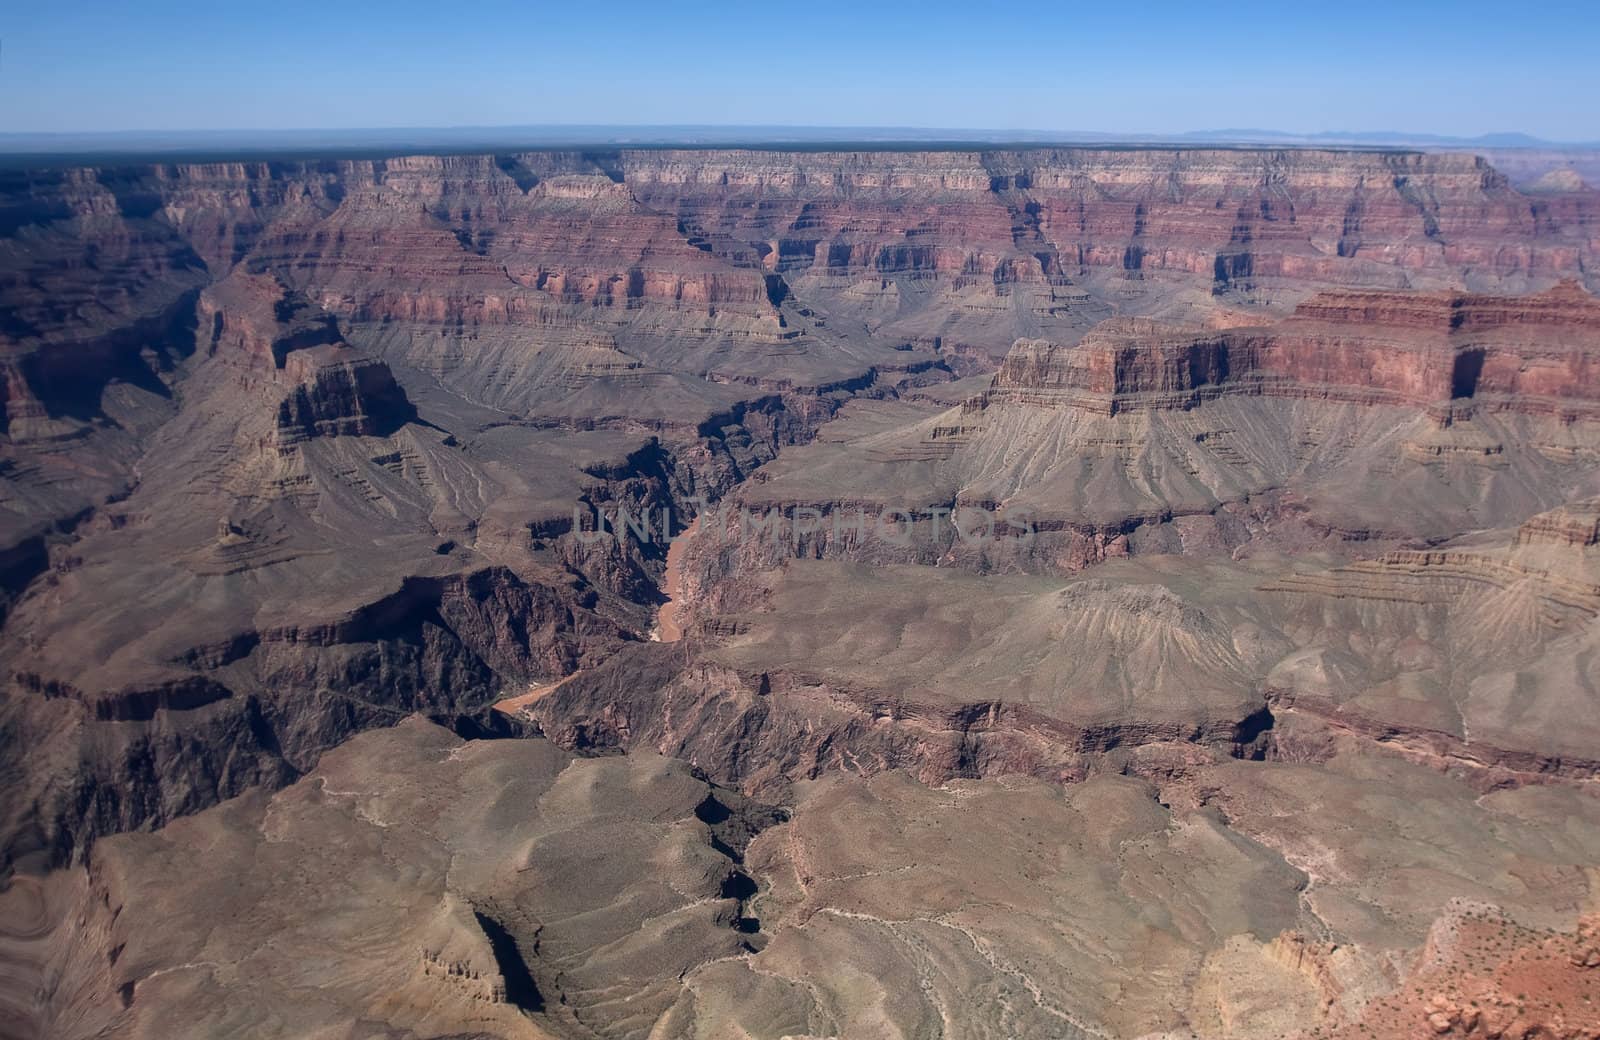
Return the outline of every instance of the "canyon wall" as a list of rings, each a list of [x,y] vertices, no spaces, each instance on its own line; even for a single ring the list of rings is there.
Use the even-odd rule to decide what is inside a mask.
[[[1566,423],[1593,417],[1600,392],[1594,377],[1600,358],[1600,301],[1569,280],[1551,289],[1525,296],[1335,290],[1322,292],[1300,303],[1289,318],[1274,325],[1194,332],[1142,318],[1105,321],[1073,347],[1044,341],[1019,340],[1000,367],[990,391],[969,403],[967,411],[980,411],[995,402],[1087,408],[1111,415],[1132,409],[1190,408],[1209,396],[1239,393],[1448,409],[1467,416],[1478,409],[1553,414]]]
[[[1085,393],[1104,401],[1314,382],[1375,393],[1390,328],[1426,339],[1406,408],[1462,378],[1457,359],[1482,351],[1472,396],[1490,413],[1469,421],[1453,404],[1448,437],[1463,442],[1473,422],[1512,424],[1484,435],[1522,466],[1521,445],[1565,442],[1528,424],[1573,421],[1588,362],[1552,343],[1498,342],[1496,329],[1529,326],[1506,306],[1588,322],[1580,289],[1556,283],[1593,277],[1596,194],[1583,189],[1524,196],[1481,159],[1382,152],[1068,149],[1035,151],[791,152],[626,150],[0,171],[0,648],[8,768],[24,778],[5,836],[10,858],[80,854],[96,833],[153,825],[259,782],[281,783],[352,732],[420,710],[458,726],[495,726],[486,711],[506,690],[557,678],[647,638],[665,549],[611,532],[579,538],[577,511],[670,511],[682,521],[742,483],[740,502],[858,500],[867,479],[954,458],[929,502],[1000,502],[1025,480],[1051,509],[1036,511],[1077,540],[1026,567],[1049,570],[1112,556],[1138,527],[1165,546],[1182,516],[1214,518],[1192,544],[1235,544],[1293,468],[1275,456],[1196,491],[1141,485],[1109,494],[1087,477],[1093,517],[1073,517],[1078,478],[1006,469],[1003,447],[1046,437],[1038,402],[1020,396]],[[860,456],[839,479],[810,466],[808,480],[827,479],[828,495],[785,492],[785,470],[751,483],[781,451],[809,440],[848,400],[923,400],[931,383],[1002,367],[987,396]],[[1550,507],[1569,489],[1527,450],[1533,507]],[[1302,409],[1273,417],[1309,441],[1327,439],[1327,418]],[[1467,496],[1497,523],[1508,511],[1499,485]],[[1227,455],[1227,430],[1171,432]],[[1475,294],[1552,290],[1510,306]],[[1084,428],[1086,443],[1131,443]]]
[[[367,1024],[400,1035],[915,1035],[954,1032],[1280,1036],[1317,1022],[1323,1033],[1588,1028],[1575,998],[1593,985],[1596,878],[1600,582],[1599,195],[1577,182],[1520,191],[1478,157],[1373,151],[1101,149],[1002,151],[626,150],[0,171],[0,1034],[140,1035],[173,1018],[227,1024],[271,1008],[284,1034]],[[679,641],[654,641],[669,536],[696,521],[673,555]],[[876,525],[898,510],[909,538]]]

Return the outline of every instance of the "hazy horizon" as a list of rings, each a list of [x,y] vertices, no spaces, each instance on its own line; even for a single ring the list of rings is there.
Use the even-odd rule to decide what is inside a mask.
[[[477,127],[321,128],[265,130],[199,130],[71,132],[0,132],[0,165],[49,166],[68,163],[261,160],[376,159],[404,155],[679,149],[739,149],[803,151],[973,151],[1064,148],[1111,149],[1299,149],[1329,151],[1465,151],[1505,158],[1516,152],[1576,157],[1600,154],[1600,142],[1552,142],[1512,132],[1465,138],[1391,131],[1341,132],[1313,135],[1254,129],[1195,131],[1166,135],[1143,135],[1082,131],[986,130],[966,128],[570,125]]]
[[[212,126],[152,128],[132,127],[114,129],[22,130],[0,129],[0,138],[49,137],[72,138],[196,138],[225,136],[266,141],[294,135],[357,134],[375,136],[415,133],[454,135],[524,133],[548,137],[669,140],[695,137],[770,136],[776,139],[817,139],[831,134],[866,140],[970,140],[978,142],[1001,140],[1247,140],[1259,137],[1297,140],[1380,139],[1479,142],[1490,139],[1521,139],[1531,144],[1600,146],[1600,138],[1589,140],[1544,138],[1511,126],[1475,134],[1447,134],[1394,126],[1353,127],[1314,131],[1279,127],[1195,127],[1162,132],[1130,131],[1092,127],[1036,127],[778,123],[558,123],[497,123],[294,126],[272,127]]]

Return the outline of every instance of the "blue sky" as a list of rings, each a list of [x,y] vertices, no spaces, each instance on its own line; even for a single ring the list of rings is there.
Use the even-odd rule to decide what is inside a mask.
[[[335,2],[100,3],[12,0],[0,7],[0,131],[374,127],[586,123],[682,123],[1055,129],[1156,133],[1244,127],[1304,131],[1387,129],[1465,135],[1510,129],[1565,140],[1600,140],[1600,4],[1370,3],[1358,0],[1312,9],[1298,3],[966,3],[579,2],[342,4]]]

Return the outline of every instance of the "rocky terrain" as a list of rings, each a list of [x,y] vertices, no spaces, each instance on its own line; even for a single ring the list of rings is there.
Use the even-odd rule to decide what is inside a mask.
[[[608,151],[0,171],[0,1037],[77,1036],[1600,1036],[1600,746],[1594,649],[1600,630],[1600,195],[1579,178],[1512,181],[1482,157],[1413,152],[1135,148],[936,152]]]
[[[1592,1036],[1596,1020],[1594,917],[1577,926],[1569,907],[1593,906],[1600,823],[1577,790],[1537,786],[1487,797],[1421,766],[1356,757],[1318,765],[1223,763],[1166,785],[1107,775],[1064,787],[1031,779],[964,780],[932,788],[894,770],[866,779],[835,772],[796,791],[792,816],[740,798],[655,755],[575,759],[542,739],[467,741],[415,720],[351,740],[278,795],[251,793],[152,833],[103,839],[89,867],[15,883],[5,896],[11,930],[0,942],[15,1035],[151,1036],[183,1022],[186,1035],[339,1035],[355,1021],[370,1035],[621,1036],[1280,1036],[1321,1020],[1356,1035],[1384,1020],[1386,1035],[1428,1034],[1440,1014],[1462,1035],[1503,1035],[1513,1019],[1534,1036]],[[203,862],[193,885],[173,887],[171,873]]]
[[[1062,573],[1129,552],[1232,551],[1265,543],[1292,547],[1324,541],[1429,545],[1465,529],[1505,526],[1594,490],[1595,385],[1600,302],[1570,281],[1522,297],[1325,290],[1273,325],[1201,330],[1136,318],[1109,319],[1073,345],[1019,338],[989,382],[952,409],[937,399],[910,406],[859,408],[818,443],[787,454],[738,493],[724,513],[727,528],[778,511],[789,525],[782,541],[803,552]],[[794,536],[795,510],[815,510],[826,520]],[[763,540],[728,538],[744,550],[738,565],[747,567]]]

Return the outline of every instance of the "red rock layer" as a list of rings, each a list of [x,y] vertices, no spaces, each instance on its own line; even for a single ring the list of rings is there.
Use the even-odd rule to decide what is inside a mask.
[[[883,302],[826,299],[824,308],[879,307],[898,321],[914,311],[931,311],[903,331],[911,340],[933,337],[973,303],[941,294],[897,297],[900,280],[1001,298],[1026,283],[1058,289],[1073,280],[1179,278],[1220,293],[1288,292],[1290,299],[1322,286],[1508,288],[1518,292],[1596,269],[1600,195],[1589,190],[1527,197],[1481,159],[1463,155],[1275,150],[1043,149],[1026,151],[789,153],[762,151],[630,151],[596,154],[541,153],[306,162],[188,164],[0,173],[0,235],[28,242],[0,257],[0,363],[6,418],[70,415],[56,382],[111,381],[138,345],[162,339],[197,291],[241,265],[270,272],[341,320],[369,323],[411,322],[442,328],[618,326],[648,311],[651,336],[770,338],[787,336],[777,305],[791,276],[882,280]],[[1025,325],[1065,321],[1077,305],[1073,290],[1023,307]],[[1541,370],[1533,382],[1564,378]]]
[[[718,152],[631,152],[621,158],[628,184],[647,205],[675,212],[719,248],[755,250],[769,268],[931,273],[999,282],[1105,268],[1197,276],[1224,286],[1257,278],[1400,287],[1413,275],[1488,279],[1575,274],[1596,248],[1594,193],[1531,202],[1482,159],[1470,156],[1364,152],[1123,149],[1064,149],[1015,152],[844,153]]]
[[[975,408],[997,400],[1089,407],[1109,414],[1135,407],[1187,407],[1207,396],[1234,391],[1442,407],[1445,419],[1471,408],[1558,414],[1567,417],[1600,412],[1600,302],[1570,281],[1528,297],[1358,291],[1328,291],[1302,303],[1293,316],[1274,326],[1189,332],[1138,318],[1104,322],[1073,349],[1037,340],[1019,340]]]
[[[1353,1022],[1299,1035],[1321,1035],[1333,1040],[1355,1040],[1360,1037],[1428,1038],[1451,1037],[1516,1040],[1596,1040],[1600,1035],[1600,919],[1595,914],[1579,918],[1575,931],[1540,931],[1519,926],[1495,912],[1485,910],[1453,914],[1437,922],[1415,969],[1400,989],[1365,1006]]]

